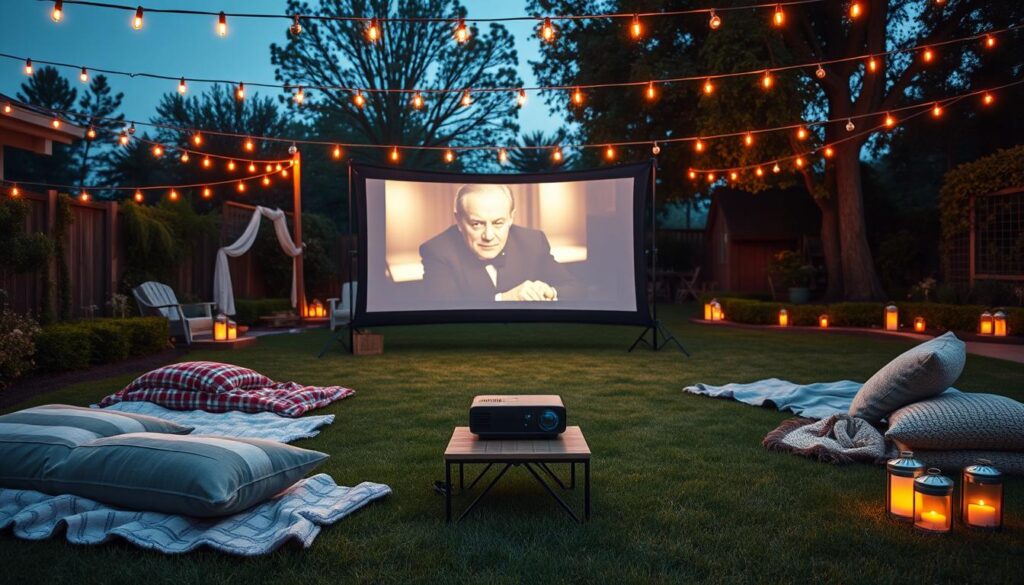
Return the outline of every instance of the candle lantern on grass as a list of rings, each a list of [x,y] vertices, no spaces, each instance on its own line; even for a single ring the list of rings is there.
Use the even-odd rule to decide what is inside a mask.
[[[227,340],[233,340],[237,339],[237,325],[235,321],[229,320],[227,323]]]
[[[818,317],[819,328],[825,329],[829,327],[829,317],[827,314],[823,314]]]
[[[888,461],[886,467],[887,471],[886,484],[886,512],[889,517],[899,521],[908,522],[913,521],[914,487],[914,482],[917,477],[921,476],[925,468],[922,462],[914,458],[912,451],[901,451],[899,457]]]
[[[704,304],[704,320],[708,321],[712,320],[712,306],[710,302]]]
[[[778,316],[778,323],[780,327],[788,327],[789,323],[789,318],[788,313],[786,309],[780,309]]]
[[[228,320],[226,316],[220,313],[214,320],[214,341],[223,341],[227,339],[227,330]]]
[[[1004,337],[1008,334],[1006,319],[1006,314],[1002,311],[998,311],[993,314],[993,332],[994,336]]]
[[[719,321],[723,319],[723,315],[720,303],[716,300],[712,300],[711,305],[711,317],[713,321]]]
[[[1001,530],[1003,522],[1003,481],[1001,472],[992,466],[991,461],[980,459],[977,464],[966,467],[963,471],[961,493],[961,518],[965,525],[971,528],[983,530]]]
[[[898,330],[898,310],[896,306],[891,303],[885,307],[884,318],[885,330],[890,331],[894,331]]]
[[[926,329],[926,320],[922,317],[916,317],[914,320],[914,331],[920,333],[924,332]]]
[[[915,528],[924,532],[936,534],[945,534],[950,532],[952,528],[952,503],[953,481],[949,478],[941,475],[941,470],[937,468],[929,468],[927,472],[914,480],[914,502],[913,515]]]
[[[312,306],[312,317],[321,318],[325,316],[325,310],[322,302],[318,299],[314,299]]]
[[[984,335],[992,335],[994,327],[993,316],[987,310],[980,315],[979,330],[979,334]]]

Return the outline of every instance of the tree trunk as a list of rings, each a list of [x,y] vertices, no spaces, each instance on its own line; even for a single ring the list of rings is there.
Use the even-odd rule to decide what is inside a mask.
[[[822,222],[820,235],[824,256],[827,275],[825,300],[832,301],[841,299],[844,293],[841,251],[836,201],[834,195],[824,197],[815,197],[814,200],[821,212],[821,218]]]
[[[867,240],[865,223],[859,154],[860,146],[858,142],[853,141],[837,145],[835,156],[835,173],[839,239],[841,254],[844,299],[857,301],[881,300],[884,295]]]

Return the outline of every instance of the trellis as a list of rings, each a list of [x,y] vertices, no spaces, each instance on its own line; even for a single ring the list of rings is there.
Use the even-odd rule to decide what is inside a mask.
[[[972,197],[970,204],[971,229],[969,235],[969,280],[971,284],[978,280],[1024,281],[1024,189],[1018,188],[999,191],[988,195]]]

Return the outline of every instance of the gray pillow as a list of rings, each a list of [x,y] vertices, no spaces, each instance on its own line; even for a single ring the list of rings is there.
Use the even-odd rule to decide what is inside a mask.
[[[55,404],[51,404],[27,409],[0,416],[0,487],[40,490],[46,469],[60,462],[77,446],[100,438],[135,432],[186,434],[194,429],[173,422],[149,416]]]
[[[1024,404],[1003,396],[979,393],[949,392],[936,397],[911,404],[899,409],[890,415],[886,438],[909,445],[914,449],[987,449],[1024,451]]]
[[[854,398],[849,409],[849,415],[877,423],[902,406],[940,394],[954,383],[962,372],[965,361],[965,344],[950,331],[943,335],[916,346],[897,357],[877,372],[863,385]]]
[[[47,473],[47,493],[71,493],[119,507],[200,517],[212,517],[232,514],[262,502],[295,483],[327,458],[327,454],[295,447],[274,441],[208,436],[179,436],[150,433],[134,433],[97,440],[74,449],[69,456]]]
[[[979,459],[985,459],[991,462],[993,467],[1008,475],[1024,476],[1024,452],[984,450],[935,450],[913,449],[908,446],[900,446],[904,450],[913,450],[915,458],[925,463],[927,467],[937,467],[943,470],[944,474],[958,479],[963,468],[977,463]]]

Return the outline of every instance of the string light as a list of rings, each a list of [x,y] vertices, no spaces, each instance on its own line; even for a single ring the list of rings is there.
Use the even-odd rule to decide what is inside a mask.
[[[33,76],[33,66],[32,61],[29,57],[25,62],[24,69],[24,73],[28,76]]]
[[[51,122],[52,127],[55,129],[59,129],[61,126],[61,121],[58,117],[54,117]]]
[[[228,29],[226,19],[226,15],[223,11],[218,14],[218,20],[216,29],[219,36],[224,37],[227,35]]]
[[[712,183],[715,181],[716,177],[714,173],[710,172],[708,172],[706,176],[706,179],[708,183]]]
[[[123,146],[127,146],[129,142],[129,138],[128,134],[124,131],[122,131],[119,136],[118,140],[121,145]]]
[[[357,91],[353,98],[353,102],[357,108],[363,108],[366,102],[361,90],[357,90]]]
[[[154,145],[152,148],[152,153],[155,157],[159,157],[163,156],[164,152],[164,150],[162,146],[158,144],[159,145]]]
[[[244,82],[239,82],[235,93],[236,99],[240,101],[245,99],[245,89]]]
[[[772,169],[773,173],[777,174],[781,172],[781,168],[779,164],[777,163],[775,163]]]
[[[19,188],[18,188],[16,184],[12,186],[11,191],[10,193],[12,197],[16,197],[20,196],[21,193]]]
[[[136,133],[136,129],[134,121],[132,121],[129,126],[128,130],[127,130],[129,135],[133,135]]]
[[[201,133],[197,132],[195,133],[194,133],[192,137],[192,141],[195,146],[200,146],[203,142],[203,138]]]
[[[886,113],[884,120],[884,126],[888,128],[893,128],[896,124],[896,118],[889,113]]]
[[[698,138],[695,142],[694,144],[694,148],[697,153],[700,153],[704,151],[704,144],[702,140]]]
[[[857,0],[851,2],[849,8],[849,14],[851,19],[856,19],[860,17],[863,11],[861,4]]]
[[[652,80],[651,80],[648,84],[646,91],[646,98],[649,100],[653,100],[657,97],[657,93]]]
[[[608,145],[605,149],[605,156],[606,160],[614,160],[615,156],[615,150],[612,145]]]
[[[498,149],[498,160],[500,164],[506,164],[508,157],[507,150],[503,147]]]
[[[392,147],[392,149],[389,157],[392,162],[396,163],[399,161],[400,157],[399,152],[397,147]]]
[[[654,142],[652,145],[651,151],[654,156],[658,156],[660,153],[661,149],[657,142]]]
[[[270,173],[273,171],[273,167],[271,164],[267,164],[265,167],[265,171],[266,173]]]
[[[365,31],[366,38],[373,43],[377,42],[381,36],[381,31],[378,19],[375,17],[370,20],[370,21]]]
[[[236,164],[234,160],[230,160],[227,164],[227,171],[232,172],[236,170]]]
[[[248,152],[253,152],[255,148],[255,144],[251,138],[247,138],[244,143],[244,149]]]
[[[540,35],[542,39],[546,42],[553,42],[556,35],[556,31],[549,17],[545,17],[541,28]]]
[[[203,169],[204,168],[209,168],[212,166],[212,162],[209,156],[205,156],[202,162]]]
[[[178,200],[179,198],[178,192],[174,189],[172,188],[169,192],[168,197],[170,201],[174,202]]]
[[[144,22],[144,12],[142,6],[138,6],[134,17],[132,21],[132,28],[135,30],[141,30],[143,26]]]
[[[720,17],[716,14],[714,10],[711,10],[710,13],[709,26],[711,30],[718,30],[720,27],[722,22]]]
[[[516,101],[519,108],[521,108],[525,106],[527,102],[527,95],[524,89],[520,88],[518,94]]]
[[[413,108],[417,110],[421,109],[423,107],[424,103],[423,97],[419,91],[415,92],[415,93],[411,102]]]
[[[51,18],[54,22],[58,23],[62,21],[63,15],[63,0],[55,0],[53,8],[51,12]]]
[[[688,172],[688,178],[692,180],[694,180],[697,178],[697,174],[695,170],[691,169]]]
[[[297,14],[293,16],[293,23],[289,26],[289,31],[292,35],[297,36],[301,34],[303,29],[300,20],[300,16]]]
[[[767,90],[771,88],[773,84],[773,79],[771,75],[769,70],[765,70],[764,74],[762,78],[761,83],[762,87]]]
[[[339,145],[335,145],[332,151],[332,155],[334,159],[340,159],[342,156],[342,150],[340,146]]]
[[[579,106],[583,105],[584,98],[583,94],[580,88],[576,88],[572,95],[572,101],[574,105]]]
[[[819,79],[824,79],[826,76],[826,70],[821,66],[823,65],[819,64],[816,69],[815,72],[815,76]]]
[[[868,58],[867,67],[868,71],[873,73],[877,71],[878,64],[874,56]]]
[[[244,182],[240,181],[239,181],[236,188],[239,193],[244,193],[246,190],[246,186]]]
[[[469,40],[470,32],[462,18],[459,19],[454,32],[454,36],[456,41],[461,44],[465,43]]]
[[[630,28],[631,36],[634,40],[639,40],[642,38],[643,28],[638,15],[634,14],[633,16],[632,23]]]
[[[88,202],[90,200],[90,196],[88,192],[86,190],[82,189],[80,192],[79,197],[80,201],[84,202]]]
[[[452,163],[455,159],[455,155],[454,152],[450,149],[446,149],[446,150],[444,154],[444,161],[448,164]]]
[[[282,169],[280,172],[281,177],[283,178],[287,178],[288,176],[288,169]]]
[[[97,133],[94,127],[90,126],[86,132],[86,136],[88,140],[93,140],[97,137]]]
[[[714,86],[710,78],[705,80],[703,86],[703,90],[706,95],[711,95],[714,91]]]
[[[750,147],[754,144],[754,139],[752,133],[748,132],[747,132],[744,137],[744,144],[746,147]]]
[[[279,171],[278,172],[282,171],[282,165],[279,163],[277,163],[274,167],[275,171]]]
[[[183,76],[179,81],[178,88],[178,93],[182,95],[186,94],[187,90],[187,85]]]
[[[996,40],[994,36],[990,34],[986,34],[984,38],[984,44],[986,48],[991,49],[996,46]]]
[[[467,107],[471,105],[473,101],[470,91],[468,89],[463,92],[460,102],[463,107]]]
[[[256,172],[256,167],[255,163],[251,162],[248,166],[248,171],[251,175],[252,174]]]
[[[11,103],[8,101],[9,102],[5,102],[3,110],[5,115],[6,114],[11,114],[13,110]]]
[[[301,105],[304,103],[305,97],[303,86],[299,86],[296,91],[293,97],[295,104]]]
[[[823,154],[825,158],[832,158],[834,155],[834,151],[833,147],[827,145],[824,149]]]
[[[82,83],[88,83],[89,77],[88,70],[84,67],[82,67],[79,74],[79,78]]]
[[[141,190],[136,190],[134,194],[134,198],[135,202],[140,203],[144,202],[144,196]]]
[[[797,131],[797,138],[802,141],[807,139],[808,135],[808,130],[807,132],[806,128],[801,126]]]
[[[562,162],[563,158],[563,154],[561,148],[556,146],[553,151],[551,157],[554,162],[558,163]]]
[[[777,4],[774,11],[773,18],[773,23],[775,27],[782,27],[785,21],[785,14],[782,8],[782,6]]]
[[[189,162],[190,158],[188,151],[183,151],[180,157],[180,162],[185,163]]]
[[[755,175],[758,177],[763,177],[764,173],[762,167],[758,166],[755,170]]]
[[[795,165],[798,169],[802,169],[805,163],[804,158],[799,156],[794,161]]]
[[[202,198],[205,199],[210,199],[212,196],[212,189],[209,187],[204,187],[202,190]]]
[[[262,179],[262,183],[264,187],[267,187],[271,185],[271,180],[269,176],[264,176]]]
[[[983,104],[987,106],[992,104],[995,100],[994,95],[988,92],[984,92],[982,100]]]
[[[851,118],[850,118],[845,126],[846,131],[848,132],[852,132],[854,131],[856,127],[854,123]]]
[[[938,118],[942,116],[943,110],[940,104],[936,102],[933,107],[931,111],[934,118]]]
[[[922,60],[926,63],[931,63],[934,59],[934,53],[931,48],[925,48],[922,54]]]
[[[737,171],[731,171],[729,175],[730,179],[730,181],[737,181],[738,179],[738,175]]]

